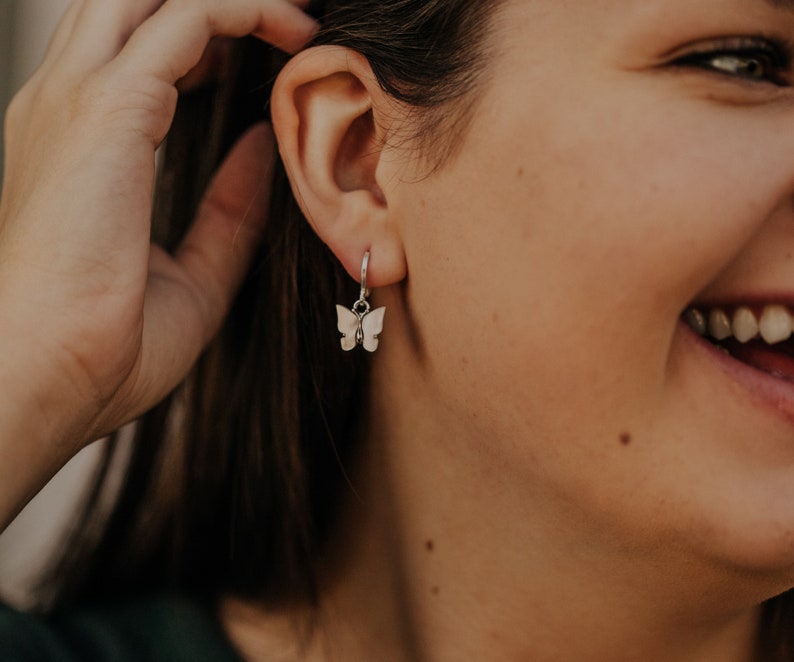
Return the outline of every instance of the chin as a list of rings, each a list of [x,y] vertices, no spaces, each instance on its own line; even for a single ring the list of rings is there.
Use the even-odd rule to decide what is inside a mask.
[[[794,508],[790,507],[777,509],[770,506],[770,502],[760,497],[756,500],[745,498],[741,506],[712,514],[708,519],[709,524],[701,525],[699,534],[695,539],[712,563],[758,586],[763,593],[762,599],[770,598],[794,587]],[[735,504],[736,499],[726,499],[724,506]],[[760,505],[753,510],[753,503]]]

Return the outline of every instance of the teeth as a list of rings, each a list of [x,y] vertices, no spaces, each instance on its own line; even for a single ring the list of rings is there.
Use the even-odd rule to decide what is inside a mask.
[[[729,338],[733,333],[731,322],[727,314],[721,309],[716,308],[711,310],[709,317],[709,334],[715,339],[719,341]]]
[[[743,344],[748,342],[757,336],[759,331],[758,321],[752,311],[748,308],[744,307],[740,307],[735,312],[733,317],[732,326],[733,334],[736,339]]]
[[[792,335],[792,316],[784,306],[776,305],[771,305],[764,308],[759,325],[760,334],[765,341],[769,344],[775,344],[786,340]]]
[[[722,308],[712,308],[706,313],[696,308],[689,308],[682,318],[695,332],[702,336],[709,336],[718,342],[734,337],[739,343],[746,343],[760,336],[767,344],[772,345],[788,340],[794,332],[794,316],[785,305],[774,304],[765,306],[759,319],[749,306],[740,306],[734,310],[732,317]]]
[[[708,335],[708,323],[702,312],[693,308],[691,308],[685,312],[685,321],[695,332],[702,336]]]

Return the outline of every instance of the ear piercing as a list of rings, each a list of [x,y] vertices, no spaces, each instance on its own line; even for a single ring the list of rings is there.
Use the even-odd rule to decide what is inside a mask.
[[[337,304],[337,328],[343,335],[341,339],[341,346],[344,351],[351,351],[358,345],[362,345],[368,352],[375,352],[379,344],[379,335],[382,331],[385,312],[385,306],[372,310],[368,301],[369,291],[366,285],[367,271],[371,252],[367,251],[364,255],[361,270],[360,296],[350,310]]]

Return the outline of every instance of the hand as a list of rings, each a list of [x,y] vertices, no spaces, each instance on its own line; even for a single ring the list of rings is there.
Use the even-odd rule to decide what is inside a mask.
[[[173,258],[149,242],[155,151],[170,127],[177,98],[176,84],[198,63],[209,41],[216,36],[237,37],[252,33],[289,52],[300,48],[316,31],[316,23],[289,0],[74,0],[58,29],[42,66],[10,105],[6,124],[6,174],[0,206],[0,340],[4,348],[0,363],[0,387],[7,396],[0,410],[0,457],[18,459],[7,436],[12,432],[48,439],[68,456],[87,442],[118,427],[157,403],[182,379],[219,326],[246,271],[264,223],[274,151],[272,135],[264,125],[252,129],[234,149],[211,186],[192,228]],[[13,404],[29,422],[29,428],[9,423]]]

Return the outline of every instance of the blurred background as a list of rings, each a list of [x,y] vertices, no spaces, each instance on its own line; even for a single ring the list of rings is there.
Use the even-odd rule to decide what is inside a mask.
[[[28,507],[0,537],[0,595],[6,600],[20,606],[28,606],[30,599],[29,587],[41,570],[70,521],[75,502],[81,495],[87,474],[95,462],[97,448],[93,447],[79,455]],[[0,0],[0,115],[4,115],[5,108],[15,92],[33,72],[41,60],[51,35],[70,0]],[[0,164],[0,181],[2,181],[2,168]]]

